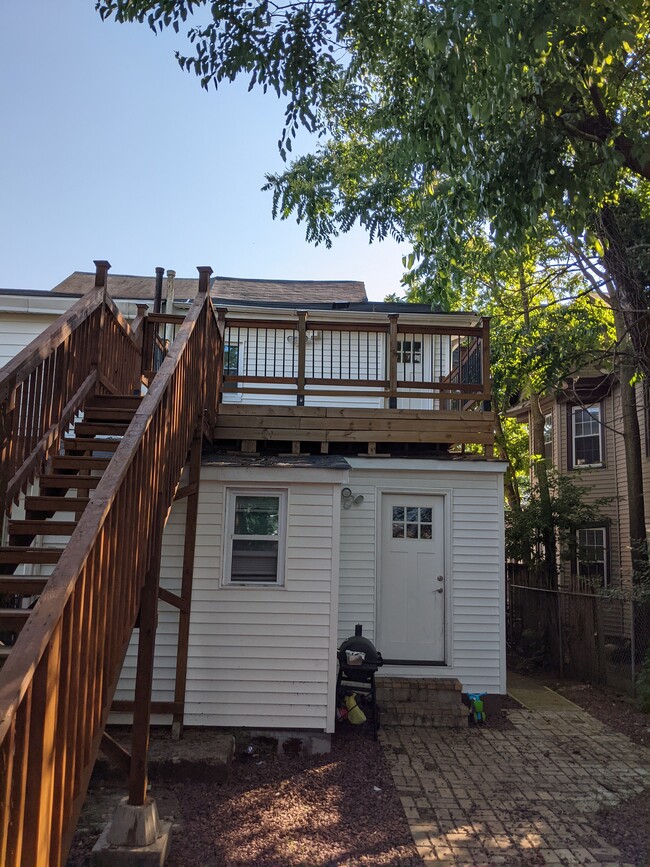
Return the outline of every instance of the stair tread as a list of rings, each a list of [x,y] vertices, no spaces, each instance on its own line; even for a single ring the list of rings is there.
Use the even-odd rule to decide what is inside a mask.
[[[101,476],[82,476],[74,474],[46,474],[39,478],[40,489],[55,488],[59,487],[68,488],[94,488],[101,480]]]
[[[39,595],[45,587],[48,579],[44,576],[30,576],[0,575],[0,593],[8,595],[25,596]]]
[[[111,458],[105,458],[92,456],[78,455],[59,455],[52,458],[52,466],[56,469],[62,468],[97,469],[105,469],[110,462]]]
[[[0,564],[13,564],[32,563],[53,564],[58,562],[63,551],[63,548],[44,547],[37,548],[20,546],[5,546],[0,548]]]
[[[95,395],[87,400],[85,404],[86,408],[91,407],[129,406],[133,405],[137,407],[142,401],[142,395]]]
[[[89,498],[85,497],[67,497],[43,496],[34,495],[25,498],[25,512],[37,511],[56,512],[73,512],[82,511],[89,502]]]
[[[128,425],[124,423],[116,423],[112,424],[108,422],[95,423],[91,422],[78,422],[75,426],[75,433],[77,437],[82,436],[90,436],[107,435],[120,436],[124,434],[128,428]]]
[[[23,519],[19,520],[11,520],[7,523],[9,536],[16,535],[71,535],[77,525],[77,521],[57,521],[46,519]]]
[[[31,609],[15,608],[0,608],[0,631],[17,632],[21,631],[31,613]]]
[[[73,451],[84,451],[101,452],[103,451],[114,452],[121,442],[121,438],[101,439],[78,437],[71,437],[63,439],[63,447],[66,452]]]

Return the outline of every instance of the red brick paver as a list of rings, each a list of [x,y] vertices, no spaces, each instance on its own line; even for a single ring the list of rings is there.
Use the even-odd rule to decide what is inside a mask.
[[[604,805],[613,805],[650,787],[650,752],[610,729],[584,711],[536,711],[518,710],[507,713],[516,730],[490,730],[489,726],[464,730],[393,727],[381,731],[381,740],[410,825],[414,841],[425,864],[508,865],[579,864],[625,864],[619,851],[605,842],[589,824],[590,815]]]

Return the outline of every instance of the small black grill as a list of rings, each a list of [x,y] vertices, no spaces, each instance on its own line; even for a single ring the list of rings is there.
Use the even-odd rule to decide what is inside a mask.
[[[354,684],[354,691],[370,697],[374,738],[377,739],[377,732],[379,728],[379,714],[376,702],[375,673],[383,664],[381,653],[376,649],[373,643],[362,635],[362,625],[358,623],[355,627],[355,635],[343,641],[338,650],[337,656],[339,664],[337,683],[337,702],[346,693],[351,691]]]

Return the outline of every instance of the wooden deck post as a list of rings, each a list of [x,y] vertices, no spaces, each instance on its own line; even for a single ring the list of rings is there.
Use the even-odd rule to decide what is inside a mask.
[[[297,386],[298,388],[296,402],[297,406],[305,406],[305,400],[306,362],[306,325],[307,311],[301,310],[296,311],[298,318],[298,367]]]
[[[129,804],[140,807],[145,803],[147,786],[147,761],[153,677],[155,640],[157,623],[158,593],[160,573],[162,538],[167,508],[163,495],[159,493],[155,510],[156,521],[151,542],[151,557],[141,597],[140,620],[133,720],[130,775],[129,780]]]
[[[388,363],[389,395],[389,401],[388,406],[393,409],[397,407],[397,367],[398,345],[398,330],[397,332],[399,314],[393,313],[388,315],[390,329],[389,336]]]
[[[487,398],[483,404],[483,409],[487,411],[491,411],[492,399],[491,374],[490,371],[490,317],[482,317],[481,323],[482,325],[482,389]],[[494,443],[485,445],[485,457],[494,457]]]
[[[192,445],[190,456],[189,485],[192,491],[187,498],[181,589],[181,606],[179,612],[179,622],[175,680],[174,703],[183,705],[180,710],[175,711],[172,726],[172,738],[176,740],[181,737],[184,719],[184,707],[186,690],[191,603],[198,509],[201,460],[202,434],[202,423],[200,419]]]

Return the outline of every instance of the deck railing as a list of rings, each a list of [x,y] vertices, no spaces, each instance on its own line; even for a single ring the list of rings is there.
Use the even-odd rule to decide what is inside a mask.
[[[417,325],[399,321],[399,314],[389,314],[383,321],[376,319],[364,321],[360,314],[350,315],[350,320],[335,322],[311,318],[299,310],[294,320],[256,321],[225,316],[223,394],[289,396],[300,406],[309,398],[349,396],[383,398],[395,406],[398,398],[417,398],[435,400],[435,409],[449,409],[452,401],[461,401],[464,407],[490,400],[489,321],[486,317],[476,326]]]
[[[74,304],[66,314],[50,326],[31,344],[0,370],[0,508],[4,514],[27,487],[50,455],[57,452],[60,438],[88,396],[95,392],[104,393],[116,392],[127,394],[140,385],[140,350],[134,334],[106,292],[106,263],[99,262],[95,288]]]
[[[221,337],[207,289],[210,269],[201,269],[200,292],[92,497],[0,675],[0,864],[10,867],[21,865],[59,865],[64,863],[139,608],[143,585],[152,571],[164,524],[192,439],[205,411],[216,414],[216,379],[203,377],[207,351],[221,354]],[[139,781],[140,790],[146,786],[146,776]]]

